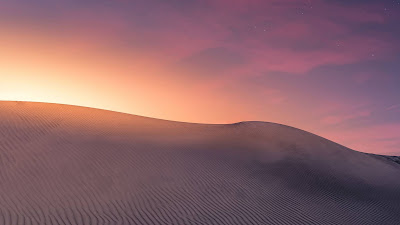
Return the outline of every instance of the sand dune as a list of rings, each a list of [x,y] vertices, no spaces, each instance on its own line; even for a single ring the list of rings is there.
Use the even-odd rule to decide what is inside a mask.
[[[357,152],[317,136],[298,129],[276,124],[259,122],[247,122],[223,125],[209,125],[172,122],[89,108],[53,104],[35,103],[0,102],[0,224],[14,225],[71,224],[299,224],[400,224],[400,166],[398,158],[373,155]]]

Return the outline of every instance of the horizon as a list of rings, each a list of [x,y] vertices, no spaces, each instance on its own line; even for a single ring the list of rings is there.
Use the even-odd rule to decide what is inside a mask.
[[[0,41],[2,48],[0,55],[0,100],[52,103],[88,107],[172,121],[209,124],[227,124],[245,121],[262,121],[282,124],[307,131],[358,151],[379,154],[400,155],[400,63],[400,22],[400,1],[385,0],[353,1],[334,0],[280,1],[243,0],[165,1],[156,0],[82,1],[19,0],[15,1],[3,1],[0,5]]]
[[[178,123],[183,123],[197,125],[232,125],[242,123],[254,123],[252,122],[261,123],[274,124],[282,126],[287,127],[293,128],[319,137],[327,140],[334,143],[342,146],[351,150],[359,152],[364,152],[360,150],[354,149],[353,149],[340,143],[338,143],[334,141],[315,133],[313,133],[304,129],[298,127],[294,127],[286,124],[282,124],[269,121],[260,121],[252,120],[240,121],[228,123],[199,123],[187,121],[170,120],[166,119],[151,117],[140,115],[132,114],[124,112],[111,110],[107,109],[91,107],[87,106],[75,105],[59,103],[47,102],[24,101],[16,101],[4,100],[0,100],[0,104],[1,102],[16,103],[23,103],[46,104],[52,104],[62,106],[76,107],[97,110],[106,111],[114,113],[123,114],[131,116],[157,120]],[[380,155],[393,156],[399,156],[400,158],[400,155],[396,155],[382,154]],[[363,153],[368,153],[370,152],[365,152]]]

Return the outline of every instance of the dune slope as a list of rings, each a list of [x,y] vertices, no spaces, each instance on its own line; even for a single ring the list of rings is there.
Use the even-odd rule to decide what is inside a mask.
[[[317,136],[298,129],[276,124],[259,122],[247,122],[223,125],[210,125],[173,122],[89,108],[52,104],[12,102],[0,102],[0,224],[183,224],[400,224],[400,164],[391,158],[357,152]]]

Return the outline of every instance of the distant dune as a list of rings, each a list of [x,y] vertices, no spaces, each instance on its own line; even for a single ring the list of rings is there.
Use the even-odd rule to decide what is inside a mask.
[[[400,224],[400,166],[398,158],[374,155],[357,152],[325,139],[298,129],[277,124],[260,122],[243,122],[234,124],[218,125],[195,124],[167,121],[96,109],[54,104],[14,102],[0,102],[0,224],[14,225],[71,224],[217,224],[377,224]]]

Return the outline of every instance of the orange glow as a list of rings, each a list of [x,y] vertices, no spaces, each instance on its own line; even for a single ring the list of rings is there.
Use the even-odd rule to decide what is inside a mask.
[[[104,29],[101,22],[94,28],[77,17],[59,31],[57,27],[41,27],[37,29],[26,22],[14,21],[13,25],[0,23],[0,100],[44,102],[85,106],[169,120],[202,123],[230,123],[253,120],[274,122],[301,128],[360,151],[379,152],[378,146],[386,146],[387,151],[395,152],[400,139],[398,135],[383,142],[382,140],[364,141],[365,137],[372,139],[377,136],[372,132],[359,136],[343,135],[343,131],[361,133],[365,128],[355,129],[350,122],[357,119],[362,120],[377,114],[353,105],[360,100],[343,98],[334,88],[327,93],[325,89],[332,82],[336,82],[333,75],[327,79],[318,77],[318,81],[309,80],[309,84],[297,84],[308,76],[307,72],[325,65],[339,65],[353,63],[370,55],[361,44],[358,52],[343,48],[346,52],[340,52],[336,48],[322,51],[298,51],[284,47],[280,49],[262,39],[253,39],[253,35],[242,37],[248,39],[246,43],[222,44],[216,40],[231,40],[222,35],[231,34],[231,30],[219,33],[208,31],[210,26],[198,27],[199,33],[188,35],[181,31],[181,27],[189,27],[185,21],[175,17],[170,24],[178,24],[177,29],[160,29],[160,33],[132,28],[126,33],[133,36],[128,41],[116,35],[104,36],[114,29],[113,23]],[[344,83],[351,96],[351,89],[367,82],[370,76],[361,73],[352,87],[347,79],[339,85],[339,90]],[[285,33],[289,29],[279,30],[274,34],[280,37],[292,36]],[[382,130],[397,131],[400,127],[397,123],[395,128],[383,126]],[[393,113],[397,110],[396,102],[390,102]],[[350,39],[350,43],[359,43],[358,39]],[[231,47],[233,51],[219,51]],[[297,28],[307,33],[305,27]],[[121,21],[121,27],[127,26]],[[361,99],[369,99],[363,95]],[[147,41],[148,37],[155,39]],[[283,72],[282,79],[279,72]]]
[[[88,46],[76,40],[56,37],[50,38],[45,35],[2,30],[0,34],[0,43],[7,43],[0,53],[0,100],[26,101],[58,103],[91,107],[123,112],[139,115],[173,120],[210,123],[224,123],[241,121],[247,112],[236,111],[227,98],[212,90],[199,94],[197,89],[205,87],[200,85],[191,85],[164,70],[162,64],[154,64],[143,58],[139,58],[133,54],[115,53],[109,49],[103,49],[101,54],[92,46]]]

